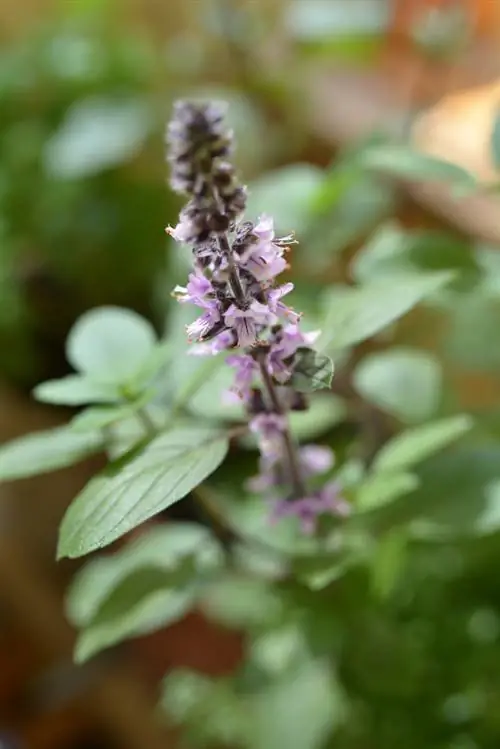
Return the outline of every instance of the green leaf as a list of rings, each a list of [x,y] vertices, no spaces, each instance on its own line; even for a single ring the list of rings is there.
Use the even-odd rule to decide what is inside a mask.
[[[306,661],[299,666],[286,672],[281,679],[274,680],[252,700],[249,706],[252,730],[248,738],[248,749],[320,749],[331,732],[344,719],[344,700],[339,687],[334,678],[329,664],[320,662]]]
[[[500,479],[488,483],[484,490],[486,502],[484,507],[477,518],[474,524],[474,528],[477,533],[481,535],[486,535],[500,531]]]
[[[78,557],[109,544],[129,531],[181,499],[216,470],[224,459],[228,449],[228,439],[220,430],[207,428],[182,427],[158,436],[136,457],[115,473],[109,470],[91,480],[70,506],[64,517],[60,528],[58,557]]]
[[[362,167],[395,177],[409,180],[440,181],[455,183],[472,188],[476,186],[476,181],[472,174],[456,164],[419,152],[406,145],[390,144],[379,144],[368,148],[360,153],[359,162]]]
[[[356,493],[356,510],[361,512],[370,511],[386,505],[402,496],[411,492],[419,486],[419,478],[413,474],[401,472],[391,473],[380,472],[369,476],[361,483]]]
[[[377,455],[373,467],[375,471],[402,471],[426,459],[458,439],[473,427],[473,421],[469,415],[458,415],[406,430],[384,445]]]
[[[102,435],[94,433],[76,434],[66,427],[62,427],[34,433],[14,440],[0,447],[0,480],[4,481],[24,478],[69,466],[82,460],[92,454],[99,452],[103,449]]]
[[[375,594],[382,599],[386,598],[392,593],[404,570],[404,565],[408,544],[407,533],[399,527],[390,531],[382,537],[377,545],[373,562],[372,573],[372,584]]]
[[[200,604],[204,614],[218,623],[230,628],[245,630],[252,630],[256,628],[265,628],[280,621],[283,615],[283,605],[276,591],[267,581],[254,577],[233,574],[223,577],[207,586]]]
[[[394,274],[427,272],[431,271],[452,270],[457,273],[457,279],[449,286],[454,289],[461,290],[479,281],[481,274],[480,266],[475,256],[473,243],[469,240],[446,231],[426,230],[410,231],[401,227],[397,222],[391,221],[383,225],[375,232],[367,243],[356,255],[351,267],[354,278],[360,283],[367,283],[377,278],[383,280]]]
[[[185,522],[177,522],[155,527],[141,534],[138,538],[116,553],[99,558],[86,564],[73,579],[66,602],[66,613],[71,622],[80,628],[93,622],[106,600],[133,574],[144,569],[148,570],[155,569],[164,573],[162,579],[164,584],[172,579],[171,573],[177,572],[188,559],[192,564],[192,570],[206,571],[215,568],[222,562],[223,556],[220,547],[208,529],[198,524]]]
[[[95,96],[75,103],[66,113],[65,120],[46,145],[43,157],[45,169],[53,176],[64,179],[79,179],[90,176],[129,160],[136,156],[150,131],[151,125],[151,115],[145,103],[138,99],[118,100]]]
[[[354,387],[364,399],[403,421],[412,422],[424,421],[433,415],[439,406],[442,380],[440,366],[434,357],[426,352],[403,348],[392,348],[387,351],[370,354],[361,361],[356,368],[353,377]]]
[[[101,613],[78,637],[75,650],[75,659],[77,663],[82,663],[100,651],[126,639],[146,634],[179,620],[192,608],[195,600],[192,588],[174,589],[165,584],[162,588],[161,579],[156,569],[143,574],[141,580],[142,590],[137,585],[137,581],[132,575],[122,592],[121,600],[113,600],[113,609]]]
[[[496,111],[494,120],[491,138],[491,153],[493,161],[494,166],[498,169],[500,169],[500,111],[498,110]]]
[[[319,389],[329,389],[333,378],[334,366],[332,360],[327,356],[312,349],[303,347],[298,349],[294,365],[294,371],[292,379],[292,384],[294,388],[300,392],[309,393]]]
[[[91,403],[112,403],[120,400],[121,396],[118,388],[112,384],[100,383],[80,375],[70,375],[63,378],[44,382],[34,388],[33,395],[39,401],[53,404],[73,406],[84,405]]]
[[[155,349],[156,339],[155,331],[148,321],[130,310],[111,306],[92,309],[80,317],[71,330],[66,343],[66,351],[68,360],[75,369],[97,381],[110,384],[124,384],[139,373]]]
[[[325,297],[325,321],[322,325],[324,332],[319,341],[318,348],[336,351],[353,345],[371,337],[406,313],[425,298],[431,295],[450,281],[453,277],[453,273],[443,272],[414,275],[401,274],[388,281],[376,281],[356,288],[344,287],[331,290]]]
[[[260,215],[268,214],[274,217],[276,232],[288,234],[292,230],[299,234],[305,232],[311,213],[311,205],[317,190],[323,179],[323,170],[309,164],[294,164],[267,173],[250,185],[247,213],[253,219],[257,219]]]
[[[72,420],[70,425],[72,430],[80,432],[87,431],[94,431],[105,428],[117,422],[126,420],[134,416],[149,403],[154,395],[154,392],[146,392],[134,402],[112,407],[94,407],[86,409],[75,416]]]

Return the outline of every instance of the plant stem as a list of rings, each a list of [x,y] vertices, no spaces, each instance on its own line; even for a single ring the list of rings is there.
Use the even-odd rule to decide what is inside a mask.
[[[157,428],[152,419],[145,409],[146,408],[142,408],[137,411],[138,418],[142,425],[147,436],[151,437],[155,436],[157,432]]]
[[[293,489],[294,498],[297,499],[305,496],[306,492],[302,478],[296,449],[288,424],[282,432],[283,445],[290,477]],[[257,358],[264,387],[274,412],[282,417],[287,417],[279,400],[275,385],[266,367],[266,354],[258,355]]]
[[[228,262],[229,276],[229,282],[237,303],[242,306],[245,302],[245,296],[231,250],[230,244],[226,234],[218,234],[218,242],[220,250],[222,251],[227,258]]]

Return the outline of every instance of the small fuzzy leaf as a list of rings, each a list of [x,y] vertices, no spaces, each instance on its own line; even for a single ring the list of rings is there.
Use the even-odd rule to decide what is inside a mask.
[[[44,431],[36,432],[12,441],[0,447],[0,480],[4,481],[18,479],[48,472],[71,465],[80,461],[92,454],[99,452],[103,447],[102,436],[97,433],[76,434],[66,427],[62,427]]]
[[[111,306],[92,309],[81,316],[70,331],[66,344],[66,352],[68,360],[75,369],[97,381],[112,384],[125,384],[139,373],[155,349],[156,341],[155,331],[148,321],[130,310]]]
[[[298,349],[294,365],[294,371],[292,381],[293,387],[300,392],[307,393],[317,390],[330,388],[333,376],[334,366],[331,358],[321,353],[305,347]]]
[[[111,469],[91,480],[70,506],[64,517],[60,528],[58,557],[78,557],[109,544],[142,523],[181,499],[216,470],[225,457],[228,447],[227,437],[218,429],[186,427],[180,427],[157,437],[136,457],[115,473]]]
[[[59,405],[76,406],[94,403],[113,403],[121,399],[118,387],[112,384],[96,382],[86,377],[74,374],[60,379],[46,381],[34,388],[33,395],[38,401]]]
[[[406,430],[384,445],[377,455],[373,467],[375,471],[403,471],[428,458],[459,438],[472,428],[473,422],[469,415],[458,415]]]

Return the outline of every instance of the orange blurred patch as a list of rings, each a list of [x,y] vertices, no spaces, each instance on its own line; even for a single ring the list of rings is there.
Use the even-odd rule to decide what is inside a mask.
[[[458,92],[445,97],[434,106],[419,117],[414,125],[412,133],[413,141],[419,150],[429,154],[458,164],[471,172],[482,182],[498,181],[499,175],[494,166],[491,153],[491,138],[495,117],[500,108],[500,79],[490,84]]]

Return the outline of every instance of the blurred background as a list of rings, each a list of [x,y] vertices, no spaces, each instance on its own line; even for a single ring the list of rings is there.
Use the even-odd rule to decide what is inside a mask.
[[[174,98],[203,95],[227,100],[238,144],[237,162],[251,188],[251,211],[274,213],[279,231],[295,230],[301,243],[294,256],[295,306],[313,311],[318,289],[349,277],[348,262],[365,243],[410,236],[427,245],[427,267],[468,266],[470,285],[481,267],[490,286],[460,299],[447,317],[445,369],[460,408],[490,413],[492,450],[500,433],[500,418],[495,416],[499,395],[500,346],[494,347],[500,315],[500,201],[492,188],[462,198],[435,184],[399,178],[397,168],[367,168],[346,182],[336,167],[345,153],[376,133],[395,139],[408,134],[417,149],[464,166],[484,184],[496,185],[498,165],[490,148],[493,122],[500,103],[500,0],[58,0],[2,0],[0,12],[0,442],[65,421],[69,413],[34,403],[29,391],[42,380],[65,374],[64,338],[79,314],[99,304],[129,306],[149,318],[161,333],[168,315],[167,302],[177,269],[163,227],[174,222],[179,205],[166,184],[164,129]],[[54,562],[57,525],[66,506],[100,463],[92,462],[48,476],[0,486],[0,749],[152,749],[177,746],[176,737],[157,724],[154,714],[157,682],[168,668],[186,665],[212,674],[229,673],[239,659],[240,639],[193,615],[161,634],[136,641],[78,670],[71,665],[73,634],[64,618],[62,593],[75,567]],[[500,739],[500,595],[496,573],[500,552],[498,539],[481,558],[465,558],[449,548],[446,565],[430,556],[408,584],[416,586],[410,614],[384,604],[364,612],[356,630],[365,647],[346,654],[346,679],[358,697],[361,716],[375,714],[371,735],[347,731],[336,745],[356,749],[498,747]],[[425,312],[413,314],[400,335],[433,351],[438,323]]]

